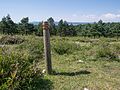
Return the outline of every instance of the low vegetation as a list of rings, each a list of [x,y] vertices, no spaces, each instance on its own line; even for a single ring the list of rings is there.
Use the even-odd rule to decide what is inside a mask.
[[[8,35],[4,36],[0,39],[0,43],[3,44],[19,44],[25,41],[24,40],[24,39],[20,37],[16,36],[6,36]]]
[[[41,72],[45,69],[45,65],[43,49],[43,41],[42,37],[38,37],[34,35],[28,36],[19,36],[21,35],[13,36],[6,36],[2,35],[0,39],[2,43],[0,43],[0,90],[84,90],[82,89],[87,88],[90,90],[119,90],[120,80],[120,39],[118,38],[96,38],[98,39],[79,37],[59,37],[55,36],[51,37],[51,47],[53,70],[53,75],[47,75]],[[10,43],[8,39],[8,38],[13,41],[15,38],[15,43]],[[6,38],[7,37],[7,39],[3,39]]]

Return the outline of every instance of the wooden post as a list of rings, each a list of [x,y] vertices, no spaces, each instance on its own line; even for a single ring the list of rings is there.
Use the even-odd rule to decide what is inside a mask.
[[[51,74],[52,73],[52,69],[51,56],[50,42],[50,35],[49,30],[49,26],[48,22],[43,22],[43,33],[44,47],[45,56],[46,66],[46,70],[47,74]]]

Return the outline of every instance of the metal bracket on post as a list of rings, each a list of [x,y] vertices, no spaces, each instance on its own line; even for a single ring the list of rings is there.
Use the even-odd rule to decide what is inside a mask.
[[[49,26],[48,22],[43,22],[42,26],[43,24],[43,34],[44,48],[45,56],[46,66],[46,70],[47,74],[52,74],[52,68],[51,55],[50,43],[50,39]]]

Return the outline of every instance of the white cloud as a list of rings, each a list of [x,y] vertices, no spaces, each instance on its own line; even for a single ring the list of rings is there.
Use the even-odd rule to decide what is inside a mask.
[[[101,18],[110,20],[115,19],[119,19],[120,18],[120,14],[116,14],[108,13],[107,14],[103,14],[101,17]]]
[[[120,22],[120,14],[118,13],[119,14],[110,13],[106,13],[98,15],[94,14],[77,14],[79,13],[75,14],[69,15],[59,17],[59,19],[57,16],[58,20],[57,18],[58,22],[60,18],[61,20],[61,18],[68,21],[77,22],[96,22],[100,20],[100,19],[104,21],[105,22]]]
[[[103,15],[102,14],[102,18],[109,19],[113,19],[117,17],[115,14],[108,13]]]
[[[97,19],[97,16],[95,15],[82,15],[82,18],[85,18],[89,20],[93,20]]]
[[[63,18],[68,21],[71,21],[76,22],[74,21],[79,22],[89,22],[94,21],[98,18],[97,17],[96,15],[92,15],[91,13],[91,15],[79,14],[72,14],[74,15],[63,17]]]
[[[120,14],[107,13],[105,14],[97,15],[91,14],[93,15],[79,15],[75,16],[78,18],[72,18],[75,19],[78,21],[86,21],[90,22],[99,21],[100,19],[106,22],[109,22],[118,21],[116,22],[120,21]]]

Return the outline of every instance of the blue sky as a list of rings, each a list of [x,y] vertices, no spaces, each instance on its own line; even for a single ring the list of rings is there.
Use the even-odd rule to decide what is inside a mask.
[[[22,19],[20,18],[27,17],[27,15],[30,19],[30,21],[40,21],[48,19],[50,17],[52,17],[56,20],[54,21],[58,21],[61,19],[68,20],[66,21],[79,22],[92,22],[97,21],[101,19],[104,21],[109,22],[116,22],[120,21],[120,0],[0,0],[0,19],[8,14],[10,14],[12,19],[16,22],[18,22]]]

